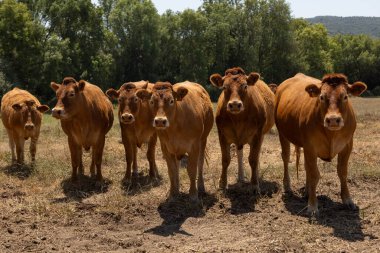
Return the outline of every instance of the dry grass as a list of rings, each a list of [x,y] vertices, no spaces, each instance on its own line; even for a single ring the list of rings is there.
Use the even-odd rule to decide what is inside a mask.
[[[20,168],[11,167],[8,140],[4,130],[0,127],[0,207],[1,213],[0,252],[56,251],[65,252],[124,252],[128,251],[145,252],[232,252],[236,251],[265,252],[380,252],[379,206],[380,158],[378,148],[380,144],[380,99],[368,99],[358,98],[353,100],[358,116],[359,123],[354,142],[354,148],[350,161],[349,188],[360,209],[356,211],[345,210],[340,203],[338,178],[335,170],[336,160],[330,164],[320,162],[321,179],[318,189],[321,216],[311,224],[303,211],[307,203],[301,196],[305,175],[302,169],[297,180],[293,162],[291,166],[292,187],[295,191],[295,196],[283,196],[282,191],[282,162],[280,156],[281,151],[277,134],[269,134],[265,138],[261,154],[260,170],[262,191],[260,196],[252,195],[248,190],[248,185],[236,185],[237,161],[233,158],[229,170],[229,189],[223,194],[217,188],[221,165],[221,157],[216,128],[211,131],[208,144],[209,162],[205,169],[207,195],[203,196],[201,207],[192,205],[187,197],[188,177],[185,169],[181,169],[180,176],[182,194],[175,203],[166,203],[166,194],[169,188],[166,166],[159,147],[157,151],[157,163],[163,179],[158,184],[147,181],[148,164],[145,158],[146,146],[139,153],[139,167],[141,174],[137,186],[127,188],[121,185],[125,164],[123,147],[118,142],[120,135],[118,121],[108,135],[104,154],[103,171],[106,181],[102,184],[98,184],[85,177],[78,186],[70,182],[70,157],[66,138],[58,122],[48,115],[44,119],[37,154],[37,164],[34,170],[27,166]],[[87,176],[90,159],[89,153],[84,153]],[[250,174],[246,157],[245,166],[248,178]],[[249,152],[246,146],[245,158]]]

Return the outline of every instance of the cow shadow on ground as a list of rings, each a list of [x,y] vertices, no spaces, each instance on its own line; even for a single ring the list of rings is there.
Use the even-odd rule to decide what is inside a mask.
[[[57,203],[61,202],[76,201],[80,202],[85,199],[93,195],[107,192],[112,182],[108,179],[104,178],[101,182],[95,180],[88,176],[83,175],[78,177],[78,181],[74,182],[69,178],[64,179],[61,183],[61,186],[65,195],[65,198],[54,199],[53,202]]]
[[[231,214],[235,215],[247,213],[255,211],[255,207],[258,202],[261,198],[272,198],[273,194],[277,193],[280,188],[279,184],[275,182],[260,180],[259,184],[260,186],[260,193],[254,193],[251,187],[251,183],[248,182],[244,183],[238,183],[228,186],[227,190],[224,192],[224,196],[230,199],[231,207],[227,209]]]
[[[132,178],[132,182],[128,183],[124,182],[121,182],[121,186],[124,191],[126,195],[137,195],[143,193],[161,185],[162,183],[162,178],[160,177],[156,178],[152,178],[148,175],[144,175],[143,171],[142,173],[139,173],[137,177]]]
[[[6,175],[14,177],[16,177],[19,179],[24,180],[30,177],[34,171],[35,170],[35,166],[33,164],[27,165],[29,164],[12,164],[14,165],[9,165],[2,168],[2,169]]]
[[[213,194],[203,194],[200,198],[200,202],[201,203],[197,204],[191,201],[188,195],[181,193],[175,200],[162,202],[157,209],[160,215],[163,220],[161,224],[153,228],[144,231],[144,233],[151,233],[162,236],[166,237],[171,236],[177,234],[182,234],[187,236],[191,236],[193,235],[182,229],[182,225],[188,218],[193,217],[197,218],[205,216],[208,210],[217,203],[217,197]]]
[[[287,193],[282,196],[286,208],[291,214],[309,218],[309,222],[333,228],[333,236],[337,237],[350,242],[363,241],[367,237],[370,239],[377,239],[377,237],[373,235],[363,233],[360,215],[360,209],[353,210],[349,210],[346,206],[339,202],[336,202],[327,196],[323,195],[318,196],[319,215],[311,219],[307,213],[307,198],[306,198],[295,193]],[[304,192],[302,187],[299,192]]]

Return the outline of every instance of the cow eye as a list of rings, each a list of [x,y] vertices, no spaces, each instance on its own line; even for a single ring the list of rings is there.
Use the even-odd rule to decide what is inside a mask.
[[[344,98],[345,102],[348,98],[348,95],[345,95]]]
[[[72,98],[73,97],[75,96],[75,92],[69,92],[68,97]]]
[[[149,101],[150,105],[153,105],[155,103],[153,102],[155,101],[151,100]]]
[[[174,99],[171,99],[169,103],[171,104],[169,105],[173,105],[174,103]]]
[[[325,99],[323,95],[320,95],[320,100],[322,101],[326,100]]]
[[[139,102],[138,101],[138,97],[135,97],[134,100],[135,103]]]
[[[247,90],[248,86],[249,85],[245,85],[243,86],[244,90]]]

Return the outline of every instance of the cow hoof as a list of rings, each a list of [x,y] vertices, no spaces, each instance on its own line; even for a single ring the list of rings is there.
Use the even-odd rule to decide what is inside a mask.
[[[225,191],[227,186],[227,183],[224,181],[219,181],[219,189],[223,191]]]
[[[132,178],[138,178],[139,176],[138,172],[136,171],[137,172],[132,172]]]
[[[355,204],[354,203],[351,199],[346,199],[348,200],[343,201],[343,204],[350,210],[357,210],[358,208],[359,207]]]
[[[245,179],[246,178],[239,178],[237,181],[237,185],[240,187],[244,186],[247,182]]]
[[[125,185],[131,185],[132,183],[131,178],[124,177],[122,180],[122,184]]]
[[[251,185],[250,190],[252,194],[260,194],[260,189],[259,185]]]
[[[311,218],[315,218],[319,216],[319,211],[317,207],[312,206],[308,206],[307,211],[308,216]]]
[[[197,205],[200,203],[198,196],[198,194],[192,194],[188,197],[190,197],[190,200],[192,204]]]

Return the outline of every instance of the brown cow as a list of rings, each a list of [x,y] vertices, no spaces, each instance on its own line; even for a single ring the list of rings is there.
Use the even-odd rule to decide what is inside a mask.
[[[102,157],[105,141],[105,136],[112,126],[113,122],[113,108],[111,103],[107,97],[100,88],[83,80],[77,82],[74,78],[65,77],[62,84],[51,83],[51,87],[55,92],[58,100],[56,105],[52,110],[52,116],[60,120],[62,128],[68,137],[68,141],[70,150],[72,167],[72,179],[74,182],[77,178],[77,171],[83,176],[82,148],[89,150],[92,146],[92,160],[90,168],[91,177],[96,177],[97,180],[102,180],[101,167]],[[97,170],[95,175],[95,165]]]
[[[148,101],[142,100],[136,96],[136,92],[142,89],[152,90],[153,85],[146,81],[142,81],[138,82],[129,82],[122,85],[119,90],[110,89],[105,92],[110,98],[117,99],[119,105],[118,114],[122,136],[122,141],[124,145],[127,165],[126,169],[126,173],[123,181],[127,183],[131,183],[131,169],[133,165],[133,177],[136,178],[138,174],[137,155],[137,147],[140,148],[142,144],[148,142],[147,158],[149,162],[149,173],[151,178],[158,178],[158,173],[155,158],[155,150],[157,139],[157,135],[152,124],[154,117],[150,109]]]
[[[356,208],[351,199],[347,185],[347,166],[353,143],[353,136],[356,126],[356,121],[354,112],[350,101],[348,95],[358,96],[366,90],[366,84],[359,82],[349,85],[346,76],[339,74],[332,74],[324,76],[322,81],[302,74],[298,74],[293,77],[284,81],[277,90],[276,97],[276,103],[275,118],[277,127],[279,131],[280,140],[282,148],[282,157],[284,164],[284,187],[285,191],[291,191],[288,169],[290,146],[290,142],[304,149],[304,155],[306,175],[306,191],[308,195],[308,212],[316,215],[318,211],[316,193],[316,189],[320,176],[317,165],[317,158],[327,161],[331,161],[338,154],[338,161],[337,170],[341,185],[341,197],[344,204],[351,208]]]
[[[227,169],[230,163],[230,146],[233,142],[237,146],[238,162],[238,182],[244,182],[243,155],[243,146],[248,143],[250,147],[249,161],[252,171],[251,182],[253,191],[259,191],[259,181],[258,172],[259,156],[264,134],[268,132],[274,124],[274,94],[270,89],[263,81],[259,80],[260,77],[258,73],[251,73],[247,76],[242,68],[236,67],[225,71],[224,77],[218,74],[213,74],[210,78],[211,83],[215,86],[223,90],[218,101],[216,116],[216,121],[222,154],[222,171],[219,186],[221,189],[225,189],[227,185]]]
[[[12,155],[12,163],[16,162],[20,164],[24,163],[24,148],[25,140],[31,138],[30,148],[31,160],[33,164],[35,162],[36,148],[36,144],[38,140],[42,118],[42,114],[50,109],[47,105],[41,105],[38,99],[27,91],[15,87],[14,89],[6,93],[3,97],[1,103],[1,109],[2,121],[7,131],[9,139],[9,143]],[[15,153],[15,148],[16,146],[17,160]]]
[[[212,104],[209,95],[201,85],[195,83],[187,82],[178,83],[172,86],[169,82],[157,82],[154,86],[152,92],[143,89],[137,92],[138,97],[145,99],[150,99],[149,103],[153,112],[154,118],[153,125],[156,129],[160,140],[162,152],[167,163],[170,180],[171,184],[170,188],[169,199],[175,197],[179,192],[179,160],[186,154],[188,154],[188,164],[187,169],[190,179],[190,198],[196,202],[198,199],[197,185],[200,192],[204,192],[203,166],[204,162],[205,149],[208,135],[213,125],[213,115]],[[196,187],[197,168],[198,166],[198,179]]]

